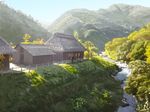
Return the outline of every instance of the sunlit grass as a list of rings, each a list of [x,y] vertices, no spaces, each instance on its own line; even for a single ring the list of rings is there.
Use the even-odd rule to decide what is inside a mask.
[[[73,74],[77,74],[78,72],[78,70],[76,68],[69,64],[59,64],[59,66],[60,66],[67,71]]]
[[[31,72],[25,74],[29,79],[30,83],[31,81],[31,86],[38,86],[44,83],[45,82],[45,78],[41,75],[39,74],[35,71],[31,71]]]

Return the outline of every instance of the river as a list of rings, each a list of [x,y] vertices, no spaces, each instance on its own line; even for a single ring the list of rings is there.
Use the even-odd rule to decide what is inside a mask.
[[[126,81],[128,77],[131,73],[131,70],[129,69],[127,64],[125,63],[117,62],[103,55],[105,53],[101,53],[103,54],[100,54],[104,59],[110,62],[116,63],[119,67],[119,68],[123,69],[121,71],[116,74],[115,79],[118,80],[122,81],[123,83],[121,85],[121,89],[122,87],[124,91],[123,92],[123,99],[125,100],[126,104],[127,104],[129,105],[123,106],[118,107],[118,108],[117,112],[136,112],[136,98],[132,95],[127,94],[124,89],[126,85]]]

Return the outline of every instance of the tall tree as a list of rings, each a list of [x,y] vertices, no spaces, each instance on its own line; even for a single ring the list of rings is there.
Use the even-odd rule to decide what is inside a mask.
[[[85,53],[84,54],[85,58],[90,59],[95,55],[97,55],[98,50],[94,44],[90,41],[87,41],[83,43],[83,44],[86,49]]]
[[[77,31],[75,31],[74,30],[73,35],[81,44],[82,42],[82,40],[81,40]]]

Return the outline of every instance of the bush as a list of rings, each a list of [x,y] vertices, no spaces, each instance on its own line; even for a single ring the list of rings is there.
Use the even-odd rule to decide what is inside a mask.
[[[109,62],[105,60],[101,57],[100,56],[96,56],[92,58],[91,61],[93,62],[99,67],[103,70],[105,70],[109,72],[110,73],[117,73],[114,71],[119,70],[118,66],[115,64]]]
[[[148,110],[148,108],[150,112],[150,104],[146,102],[150,102],[150,88],[149,90],[150,86],[150,64],[147,64],[147,63],[143,61],[137,60],[138,61],[134,61],[129,64],[129,66],[132,70],[132,72],[127,81],[127,85],[125,89],[129,94],[131,94],[135,95],[138,101],[138,111],[141,112],[142,112],[143,109]],[[147,107],[145,106],[147,103]]]
[[[91,112],[89,111],[99,112],[99,110],[105,110],[105,112],[115,111],[120,103],[122,95],[120,85],[120,83],[111,78],[109,72],[103,68],[107,68],[107,62],[99,62],[104,66],[102,67],[98,66],[94,61],[86,61],[81,63],[71,64],[67,64],[53,65],[46,67],[42,67],[30,73],[22,73],[17,75],[13,74],[0,76],[0,111],[3,112]]]

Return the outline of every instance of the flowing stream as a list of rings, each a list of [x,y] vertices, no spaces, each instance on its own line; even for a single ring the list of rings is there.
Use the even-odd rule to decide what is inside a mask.
[[[116,74],[115,79],[118,80],[122,81],[121,88],[123,88],[123,91],[125,86],[126,86],[126,80],[131,73],[131,70],[129,69],[127,64],[123,63],[117,62],[107,57],[102,54],[100,54],[104,59],[110,62],[116,63],[119,67],[119,68],[123,69],[121,71]],[[136,98],[132,95],[127,94],[124,90],[123,94],[123,98],[124,100],[122,101],[126,102],[126,105],[122,106],[119,107],[117,111],[118,112],[136,112],[136,103],[137,105],[136,100]]]
[[[124,107],[122,106],[119,107],[117,112],[136,112],[136,98],[132,95],[127,94],[125,91],[123,93],[123,98],[127,101],[125,101],[128,105]],[[123,70],[118,73],[117,74],[115,78],[117,79],[115,80],[120,80],[124,82],[121,84],[122,89],[123,87],[123,90],[126,85],[126,82],[125,82],[128,77],[131,73],[130,69],[127,67],[129,66],[123,63],[118,63],[116,62],[117,65],[121,68],[123,68],[121,69]]]

